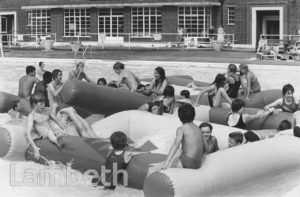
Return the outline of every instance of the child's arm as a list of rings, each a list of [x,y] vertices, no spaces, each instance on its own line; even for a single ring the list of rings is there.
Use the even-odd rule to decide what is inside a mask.
[[[219,148],[218,143],[216,137],[212,136],[212,141],[214,146],[213,149],[214,152],[219,150]]]
[[[40,149],[41,148],[37,147],[32,138],[31,133],[33,129],[34,119],[32,114],[31,113],[28,117],[26,131],[26,137],[30,144],[33,148],[34,152],[34,156],[37,158],[41,157],[39,152]]]
[[[179,147],[183,139],[183,130],[179,128],[178,128],[176,132],[176,137],[174,142],[170,150],[166,160],[163,165],[162,168],[162,169],[166,169],[170,164],[170,162],[171,162]]]
[[[247,79],[246,77],[247,81],[247,90],[246,99],[250,99],[249,98],[251,91],[251,80],[252,76],[249,72],[247,75]]]
[[[50,118],[62,129],[63,132],[65,129],[63,123],[59,120],[57,118],[53,113],[49,113]],[[55,135],[59,134],[59,132],[57,132],[53,131]]]
[[[248,121],[254,120],[260,118],[262,118],[272,113],[273,111],[271,110],[267,110],[269,111],[259,111],[257,114],[253,115],[245,114],[243,115],[245,119],[246,124]]]
[[[225,89],[226,88],[222,88],[224,89],[224,93],[223,96],[226,101],[230,104],[232,104],[232,101],[228,95]]]
[[[282,105],[283,101],[283,100],[284,99],[280,98],[278,99],[273,102],[269,104],[264,107],[264,110],[269,110],[270,108],[274,108]]]

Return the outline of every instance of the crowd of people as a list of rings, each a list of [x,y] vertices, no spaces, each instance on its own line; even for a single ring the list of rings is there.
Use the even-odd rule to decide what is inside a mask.
[[[200,91],[195,101],[191,101],[189,89],[181,90],[179,99],[175,95],[175,89],[168,81],[163,67],[155,67],[153,80],[147,85],[143,85],[138,76],[128,69],[120,62],[116,62],[112,67],[118,77],[117,81],[107,82],[105,78],[99,78],[96,83],[84,72],[84,62],[77,62],[75,70],[69,71],[68,80],[81,80],[112,88],[121,88],[139,94],[151,97],[153,101],[144,104],[137,109],[159,115],[166,113],[173,113],[175,108],[178,108],[178,116],[182,124],[177,130],[175,140],[165,161],[154,168],[158,171],[175,165],[172,164],[175,155],[181,144],[182,152],[178,166],[185,168],[197,169],[201,167],[205,155],[219,150],[218,141],[212,134],[213,127],[209,122],[204,122],[199,125],[195,125],[194,120],[196,115],[195,110],[204,94],[208,95],[210,107],[219,107],[232,109],[226,120],[228,126],[238,129],[245,129],[249,121],[267,116],[271,114],[276,114],[280,111],[294,113],[292,122],[285,120],[281,122],[278,128],[269,130],[248,131],[244,133],[237,131],[230,133],[228,137],[228,146],[231,147],[239,145],[245,142],[251,142],[273,137],[283,130],[293,128],[295,136],[300,137],[300,122],[299,99],[294,98],[294,87],[289,83],[282,88],[282,97],[272,103],[266,105],[264,109],[253,115],[244,113],[245,101],[250,100],[252,94],[260,92],[261,88],[258,78],[246,64],[239,65],[239,72],[236,64],[228,64],[227,74],[217,74],[214,81],[207,87],[199,87],[193,83],[188,84],[189,87]],[[32,112],[26,117],[27,125],[27,138],[34,150],[34,154],[36,158],[40,157],[40,149],[34,142],[39,139],[47,138],[60,149],[66,146],[62,136],[73,134],[84,137],[97,137],[90,125],[83,118],[78,115],[73,107],[66,107],[63,103],[62,96],[63,84],[63,72],[57,68],[51,72],[45,69],[45,64],[40,61],[38,70],[33,66],[26,66],[26,74],[19,79],[19,91],[18,96],[29,101],[32,107]],[[106,168],[110,168],[115,161],[118,165],[118,169],[125,168],[131,157],[137,154],[129,148],[126,135],[122,132],[114,132],[110,138],[112,149],[107,156]],[[25,118],[20,102],[15,102],[9,113],[13,119]],[[116,185],[112,185],[106,189],[114,189]],[[107,181],[111,182],[108,175]],[[129,150],[130,154],[125,154]]]

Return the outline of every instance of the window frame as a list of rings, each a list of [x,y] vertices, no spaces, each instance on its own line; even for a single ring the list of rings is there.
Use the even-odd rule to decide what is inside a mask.
[[[235,6],[231,5],[229,6],[227,6],[227,25],[235,25],[235,12],[236,14],[235,10]],[[231,10],[229,9],[233,9],[233,11]],[[232,17],[234,18],[229,18]]]
[[[89,35],[91,32],[91,12],[89,8],[71,8],[69,9],[64,9],[64,36],[62,37],[92,37]],[[66,29],[67,23],[67,19],[69,19],[69,26],[70,28],[70,24],[74,24],[74,35],[70,35],[72,34],[69,27],[69,35],[67,35]],[[87,30],[83,33],[82,29],[83,30],[82,26],[86,25],[84,26],[87,26],[84,29]],[[70,23],[71,19],[73,19],[73,23]],[[83,15],[82,16],[82,12],[83,10],[85,14]],[[78,27],[80,31],[78,32],[77,33],[77,29]],[[78,14],[79,12],[79,15],[75,15]],[[85,24],[82,23],[85,22]],[[79,24],[79,28],[78,26]]]
[[[51,34],[51,17],[50,10],[48,9],[42,9],[40,10],[31,10],[27,12],[28,25],[26,25],[30,27],[30,36],[34,37],[41,36],[46,36],[50,34]],[[43,27],[46,27],[46,32],[41,31],[39,30],[44,28]]]
[[[98,10],[98,34],[102,34],[104,33],[109,37],[119,37],[121,36],[119,35],[124,33],[124,10],[122,10],[122,14],[114,14],[114,11],[122,9],[120,8],[107,8],[105,9],[109,9],[109,14],[100,15],[100,10],[105,8],[101,8],[99,9]],[[109,33],[107,33],[106,28],[106,19],[109,19]],[[100,32],[100,20],[103,20],[103,32]],[[115,25],[114,20],[116,19],[117,24],[116,22],[117,27],[116,30],[118,31],[114,32],[113,26]],[[119,28],[120,23],[122,26],[122,28]]]

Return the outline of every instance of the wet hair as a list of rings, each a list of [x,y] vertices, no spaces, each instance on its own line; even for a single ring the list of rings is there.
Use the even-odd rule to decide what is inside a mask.
[[[237,132],[233,132],[229,133],[229,138],[233,139],[236,143],[242,143],[243,141],[243,133],[239,131],[235,131]]]
[[[113,66],[113,69],[122,69],[120,70],[124,69],[125,69],[125,68],[124,64],[120,62],[116,62]]]
[[[13,104],[12,109],[15,110],[20,102],[21,101],[14,101]]]
[[[119,131],[115,132],[110,136],[110,142],[114,150],[123,150],[127,145],[127,137],[123,132]]]
[[[291,129],[291,122],[287,120],[282,120],[284,121],[281,121],[277,129],[279,131],[288,130],[286,129]]]
[[[230,72],[235,73],[237,72],[237,66],[234,64],[229,64],[228,69]]]
[[[246,104],[244,103],[246,102],[241,99],[235,99],[234,101],[233,99],[231,106],[232,112],[238,112],[243,106],[244,108]]]
[[[45,102],[45,96],[42,94],[38,92],[36,94],[35,92],[32,96],[31,94],[30,101],[31,106],[33,106],[33,105],[38,103],[41,102]]]
[[[35,71],[36,69],[34,66],[30,65],[26,67],[26,74],[29,74]]]
[[[187,103],[179,107],[178,112],[178,116],[180,120],[183,124],[186,123],[192,122],[194,120],[195,116],[195,111],[194,107],[190,104],[187,104]]]
[[[164,68],[160,67],[156,67],[155,70],[158,74],[159,74],[160,78],[155,80],[155,84],[154,84],[156,88],[158,85],[158,84],[163,82],[166,78],[165,72]]]
[[[239,67],[241,69],[245,69],[247,72],[249,70],[248,65],[244,63],[240,64]]]
[[[118,88],[117,84],[116,83],[112,81],[113,82],[109,82],[107,86],[107,87]]]
[[[244,136],[247,142],[253,142],[261,140],[260,139],[257,134],[256,134],[252,131],[250,130],[246,132],[245,131]]]
[[[76,64],[76,68],[80,66],[81,65],[85,66],[84,65],[84,63],[80,61]]]
[[[186,97],[184,98],[188,99],[190,98],[190,94],[189,90],[182,90],[180,93],[180,95]]]
[[[200,129],[204,127],[208,127],[210,130],[211,132],[213,128],[211,124],[207,122],[204,122],[200,124],[199,127]]]
[[[39,67],[41,67],[42,66],[44,62],[40,61],[39,63]]]
[[[60,72],[61,74],[62,72],[62,71],[58,69],[56,69],[52,71],[52,78],[53,80],[57,78]]]
[[[97,82],[98,86],[99,85],[101,81],[104,85],[107,85],[107,82],[105,78],[99,78]]]
[[[291,84],[287,84],[283,86],[282,91],[282,95],[284,96],[288,91],[292,91],[290,92],[294,93],[294,88]]]
[[[213,83],[211,84],[215,84],[218,90],[220,87],[224,87],[226,78],[225,77],[223,74],[217,74]]]
[[[52,80],[52,73],[48,71],[46,71],[43,75],[43,81],[45,85],[50,83]]]
[[[173,86],[169,85],[167,85],[164,90],[163,93],[164,96],[167,97],[174,97],[174,94],[175,90]]]

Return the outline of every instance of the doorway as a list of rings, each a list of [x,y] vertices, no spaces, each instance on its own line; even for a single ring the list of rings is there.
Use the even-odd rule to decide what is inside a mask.
[[[2,41],[3,45],[8,45],[16,42],[16,13],[14,12],[0,12],[1,25],[0,26],[0,32],[2,35]]]

